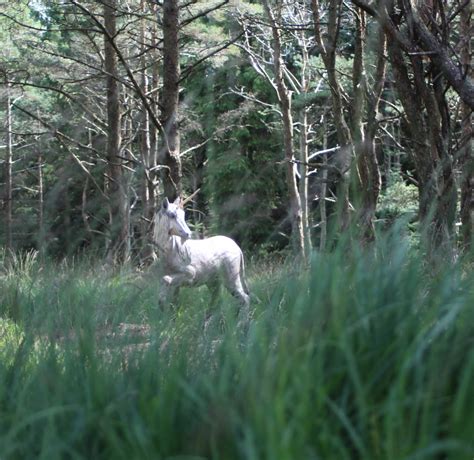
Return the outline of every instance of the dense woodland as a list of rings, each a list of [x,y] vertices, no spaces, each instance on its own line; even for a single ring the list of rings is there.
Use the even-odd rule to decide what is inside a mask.
[[[350,228],[354,239],[366,244],[399,217],[405,218],[407,232],[424,242],[428,251],[442,247],[452,251],[468,247],[473,237],[473,195],[472,112],[474,97],[471,63],[471,6],[469,1],[304,1],[268,0],[262,1],[94,0],[20,0],[1,3],[0,116],[2,120],[1,165],[1,245],[14,251],[34,248],[46,256],[61,257],[91,251],[110,260],[144,262],[154,254],[150,240],[152,215],[162,197],[188,196],[199,190],[186,210],[197,236],[222,232],[235,238],[245,249],[266,252],[287,248],[306,257],[312,248],[325,249]]]
[[[0,0],[0,459],[301,460],[460,460],[474,459],[474,323],[472,110],[474,91],[471,62],[471,0]],[[209,283],[172,292],[173,284],[195,283],[197,270],[189,263],[192,246],[217,266],[227,256],[234,268],[220,292]],[[188,223],[197,239],[219,234],[235,238],[246,257],[232,241],[225,251],[214,240],[190,241],[188,227],[177,238],[163,222],[183,215],[172,199],[184,197]],[[167,258],[182,238],[187,246],[173,266]],[[162,266],[182,272],[160,273]]]

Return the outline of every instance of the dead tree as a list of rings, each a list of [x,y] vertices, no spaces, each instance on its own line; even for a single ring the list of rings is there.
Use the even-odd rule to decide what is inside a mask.
[[[304,237],[302,221],[302,210],[300,197],[296,180],[295,171],[293,144],[293,125],[291,105],[291,96],[284,79],[281,46],[281,34],[278,20],[281,16],[282,3],[278,3],[275,16],[273,9],[269,5],[267,0],[264,0],[264,8],[272,30],[272,37],[274,76],[282,117],[283,131],[283,141],[286,164],[286,173],[289,197],[289,215],[292,226],[292,237],[296,253],[302,255],[304,259],[308,256],[305,253]]]
[[[12,105],[11,96],[11,87],[7,83],[6,88],[5,115],[5,145],[6,153],[4,166],[5,176],[4,201],[5,213],[4,221],[5,227],[5,246],[7,250],[13,250],[12,229],[12,203],[13,197],[12,193],[13,187],[12,171],[13,159],[12,123],[12,113],[11,109]]]

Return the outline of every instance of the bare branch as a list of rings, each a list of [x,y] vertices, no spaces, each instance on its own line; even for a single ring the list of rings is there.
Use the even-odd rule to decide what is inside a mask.
[[[202,17],[206,16],[216,10],[229,3],[229,0],[223,0],[222,2],[215,5],[205,10],[201,11],[194,16],[187,19],[181,22],[180,27],[184,27],[194,21]]]
[[[226,49],[239,40],[244,34],[243,31],[234,38],[226,42],[214,50],[210,52],[206,55],[190,65],[182,71],[181,76],[178,82],[179,84],[190,76],[192,73],[199,65],[218,53],[223,50]]]

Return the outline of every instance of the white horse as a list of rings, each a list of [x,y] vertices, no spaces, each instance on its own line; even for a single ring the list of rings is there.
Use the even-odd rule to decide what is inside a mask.
[[[171,203],[165,198],[159,210],[155,213],[153,241],[160,253],[161,265],[164,274],[161,278],[160,297],[160,303],[164,303],[176,295],[181,286],[192,286],[207,285],[212,294],[212,301],[216,301],[221,281],[233,296],[237,298],[245,309],[247,316],[250,301],[248,288],[244,278],[244,259],[242,251],[235,241],[225,236],[216,236],[204,239],[194,240],[190,239],[191,232],[185,221],[185,213],[180,198]]]

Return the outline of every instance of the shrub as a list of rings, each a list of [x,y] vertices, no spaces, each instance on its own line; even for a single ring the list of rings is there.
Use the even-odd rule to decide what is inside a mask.
[[[385,189],[380,196],[377,214],[380,219],[386,219],[392,222],[393,221],[399,218],[407,218],[412,220],[416,217],[418,210],[418,188],[412,184],[408,184],[404,181],[399,173],[393,173],[390,178],[388,186]]]

